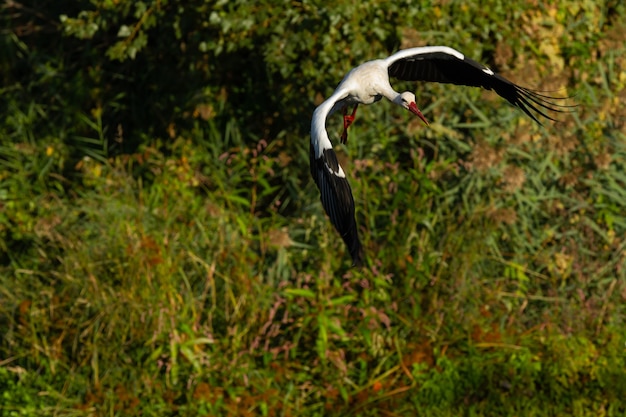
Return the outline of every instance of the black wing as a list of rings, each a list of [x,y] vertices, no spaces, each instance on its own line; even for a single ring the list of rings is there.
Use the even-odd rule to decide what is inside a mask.
[[[334,226],[347,246],[352,258],[354,266],[361,266],[363,262],[363,250],[358,234],[355,216],[355,206],[350,186],[345,176],[339,176],[340,167],[333,149],[323,149],[321,158],[316,158],[314,148],[311,143],[310,150],[310,162],[311,174],[320,192],[322,205]]]
[[[457,51],[446,47],[425,47],[401,51],[388,58],[389,66],[388,70],[389,76],[406,81],[426,81],[480,87],[494,91],[515,106],[518,107],[539,124],[541,124],[531,110],[550,120],[556,120],[546,114],[544,109],[557,112],[563,112],[565,108],[572,107],[554,103],[554,100],[561,100],[565,98],[551,97],[517,85],[470,58],[465,57]]]

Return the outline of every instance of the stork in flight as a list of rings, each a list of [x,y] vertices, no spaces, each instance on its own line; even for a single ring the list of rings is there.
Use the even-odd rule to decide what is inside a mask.
[[[348,128],[354,120],[358,104],[371,104],[385,98],[415,114],[428,124],[426,119],[417,107],[415,95],[411,92],[397,93],[390,84],[389,77],[407,81],[426,81],[480,87],[494,91],[515,106],[519,108],[536,122],[541,124],[533,112],[550,120],[556,120],[546,114],[546,110],[560,112],[565,106],[552,102],[561,98],[551,97],[517,85],[454,49],[443,46],[429,46],[401,50],[387,58],[366,62],[351,70],[344,78],[331,96],[315,109],[312,117],[310,151],[310,164],[311,174],[321,194],[321,202],[332,223],[348,247],[354,266],[360,266],[363,262],[363,249],[358,235],[355,217],[355,207],[352,192],[344,171],[338,162],[326,129],[326,119],[336,111],[342,110],[344,120],[341,142],[346,144]],[[352,114],[347,114],[348,107],[354,105]]]

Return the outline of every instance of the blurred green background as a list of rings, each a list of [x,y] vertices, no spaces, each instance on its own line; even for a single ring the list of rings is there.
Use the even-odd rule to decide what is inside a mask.
[[[44,0],[0,3],[0,335],[0,415],[385,416],[622,416],[626,414],[626,78],[626,6],[620,0],[506,1],[320,1]],[[310,115],[349,69],[367,60],[387,56],[399,49],[425,45],[449,45],[523,86],[570,98],[576,109],[540,126],[491,92],[451,85],[394,83],[397,90],[414,90],[430,127],[386,101],[360,109],[348,146],[336,146],[356,199],[358,224],[370,266],[351,270],[349,255],[324,213],[308,167]],[[340,115],[327,122],[331,139],[337,142],[341,128]]]

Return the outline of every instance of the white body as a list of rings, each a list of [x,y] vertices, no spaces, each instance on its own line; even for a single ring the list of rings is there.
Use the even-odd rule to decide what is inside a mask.
[[[326,130],[325,124],[327,117],[343,107],[355,104],[371,104],[384,97],[394,103],[407,109],[410,103],[415,101],[415,96],[412,92],[399,93],[392,88],[389,78],[389,66],[396,61],[411,56],[439,52],[451,55],[460,60],[464,60],[464,55],[454,49],[443,46],[431,46],[403,50],[385,59],[379,59],[366,62],[354,68],[346,74],[332,95],[316,108],[313,115],[311,129],[311,139],[316,151],[316,157],[320,157],[323,149],[333,148]]]

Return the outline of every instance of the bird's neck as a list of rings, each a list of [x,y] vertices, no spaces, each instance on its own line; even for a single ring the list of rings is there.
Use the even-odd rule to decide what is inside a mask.
[[[391,97],[387,96],[386,97],[393,103],[397,105],[402,106],[402,95],[399,93],[395,91],[393,91],[393,95]]]
[[[384,97],[393,103],[397,104],[401,103],[401,94],[396,91],[387,83],[385,84],[387,85],[379,85],[377,89],[377,92],[379,95]]]

